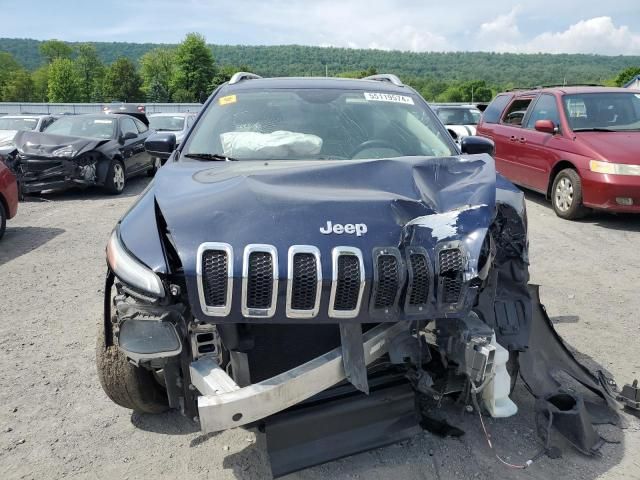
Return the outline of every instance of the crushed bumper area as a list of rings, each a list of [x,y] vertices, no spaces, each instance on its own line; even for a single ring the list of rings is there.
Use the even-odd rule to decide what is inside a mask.
[[[76,185],[95,185],[97,181],[97,159],[88,156],[77,159],[51,158],[20,158],[17,167],[17,175],[23,193],[39,192],[44,190],[65,188]]]
[[[265,418],[297,404],[346,379],[341,346],[304,364],[269,379],[241,388],[211,358],[203,358],[191,364],[190,371],[192,384],[199,390],[202,396],[198,398],[198,408],[201,428],[204,433],[219,431],[248,424]],[[388,352],[391,339],[408,328],[407,323],[381,324],[363,334],[364,360],[366,366]]]

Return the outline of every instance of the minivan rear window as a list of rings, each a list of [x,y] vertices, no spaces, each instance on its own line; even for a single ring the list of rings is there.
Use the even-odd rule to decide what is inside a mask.
[[[482,120],[486,123],[498,123],[502,112],[513,95],[503,94],[495,97],[495,98],[487,107],[483,113]]]

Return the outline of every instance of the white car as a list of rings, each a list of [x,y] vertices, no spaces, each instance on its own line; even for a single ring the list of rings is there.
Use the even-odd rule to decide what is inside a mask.
[[[466,136],[476,135],[476,126],[479,122],[481,117],[481,111],[476,107],[472,105],[431,105],[432,108],[442,122],[446,127],[453,139],[458,143]]]
[[[41,115],[19,114],[17,115],[7,115],[0,118],[0,147],[2,147],[10,145],[16,133],[22,130],[28,130],[42,132],[47,127],[55,121],[57,117],[50,115]]]
[[[148,117],[150,124],[150,128],[156,131],[174,133],[176,137],[176,147],[181,143],[189,129],[192,125],[197,115],[195,112],[186,112],[184,113],[156,113],[148,115]]]

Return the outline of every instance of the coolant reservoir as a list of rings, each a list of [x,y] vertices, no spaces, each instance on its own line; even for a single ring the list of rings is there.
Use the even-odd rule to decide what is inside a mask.
[[[482,397],[485,407],[493,418],[501,418],[513,416],[517,413],[518,409],[515,403],[509,398],[510,388],[510,376],[507,371],[506,364],[510,355],[507,350],[497,343],[496,338],[494,333],[491,343],[495,348],[494,365],[495,374],[493,378],[482,391]]]

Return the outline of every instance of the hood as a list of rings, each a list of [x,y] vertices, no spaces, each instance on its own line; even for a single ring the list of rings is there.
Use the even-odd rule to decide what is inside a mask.
[[[442,158],[418,157],[377,160],[329,161],[307,161],[171,162],[160,169],[151,188],[121,222],[121,236],[126,246],[147,265],[158,264],[145,239],[149,234],[141,231],[140,222],[133,221],[152,195],[167,226],[184,269],[190,300],[195,316],[205,316],[199,309],[196,272],[197,249],[204,242],[221,242],[230,244],[234,252],[234,275],[240,278],[242,270],[242,253],[248,244],[272,244],[278,252],[280,278],[287,279],[287,252],[291,245],[310,245],[319,247],[323,272],[331,272],[331,250],[337,246],[357,247],[362,251],[367,283],[372,275],[372,251],[378,247],[403,247],[415,245],[425,248],[433,255],[437,246],[450,240],[465,243],[471,264],[475,265],[488,229],[495,217],[496,199],[496,175],[493,159],[487,155]],[[287,321],[280,317],[271,320]]]
[[[88,138],[57,135],[43,132],[22,131],[17,133],[14,139],[14,143],[20,154],[27,156],[47,157],[56,158],[73,158],[91,150],[95,149],[112,140],[108,139],[92,139]]]
[[[0,130],[0,147],[4,143],[13,139],[17,132],[17,130]]]
[[[576,141],[580,142],[590,150],[591,157],[596,160],[600,159],[615,163],[640,165],[640,132],[575,132]]]

